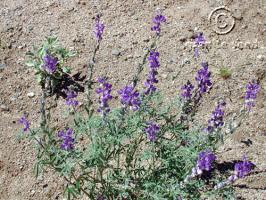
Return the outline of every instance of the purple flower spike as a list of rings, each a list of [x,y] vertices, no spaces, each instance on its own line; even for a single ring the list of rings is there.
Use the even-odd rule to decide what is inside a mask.
[[[211,171],[213,162],[216,160],[216,157],[213,152],[208,149],[199,153],[196,167],[193,168],[192,171],[191,175],[188,175],[185,179],[185,180],[183,181],[188,182],[188,179],[189,180],[202,174],[204,170],[205,171],[209,172]]]
[[[234,173],[237,177],[238,178],[242,178],[248,174],[249,174],[249,172],[253,169],[251,168],[255,165],[251,162],[246,160],[248,159],[244,156],[243,161],[236,163],[234,167]]]
[[[117,92],[120,94],[120,99],[121,103],[125,106],[129,106],[131,110],[138,110],[140,106],[141,102],[140,100],[139,93],[136,91],[133,90],[135,89],[131,86],[126,86]]]
[[[204,36],[203,37],[203,33],[198,33],[195,38],[194,41],[197,46],[204,45],[206,42],[206,40]]]
[[[197,168],[201,170],[202,171],[210,171],[212,167],[212,163],[215,161],[216,157],[211,151],[207,149],[207,150],[200,152],[198,157],[197,164]]]
[[[146,95],[150,94],[152,92],[156,91],[156,86],[155,88],[154,84],[159,82],[158,81],[156,78],[157,73],[158,75],[157,69],[159,68],[160,64],[158,59],[159,57],[159,52],[155,51],[151,51],[149,57],[148,57],[150,69],[149,72],[147,79],[144,84],[147,88],[145,92]]]
[[[206,41],[203,35],[203,33],[198,33],[195,37],[194,42],[196,46],[194,52],[194,57],[197,58],[199,57],[199,47],[205,45]]]
[[[164,16],[159,13],[153,18],[153,22],[154,24],[151,29],[151,30],[156,32],[157,35],[159,35],[161,31],[161,23],[165,23],[166,21],[166,20],[165,16]]]
[[[148,122],[148,126],[145,130],[146,134],[147,132],[147,137],[150,142],[154,142],[156,141],[158,132],[160,131],[160,127],[156,124],[152,122],[150,122],[149,124]]]
[[[260,87],[254,80],[253,82],[249,82],[246,87],[245,102],[246,107],[250,112],[251,108],[255,106],[255,101],[257,97],[257,93],[259,92],[260,88]]]
[[[209,72],[208,65],[207,63],[203,62],[202,64],[202,68],[198,71],[196,76],[195,78],[198,83],[199,95],[200,95],[208,91],[208,89],[210,89],[212,85],[212,83],[210,79],[210,77],[211,73]]]
[[[102,39],[102,35],[105,27],[103,23],[101,22],[100,21],[100,17],[101,16],[97,15],[95,21],[94,33],[95,37],[98,42]]]
[[[194,86],[189,82],[191,81],[187,81],[187,83],[181,87],[181,91],[180,93],[181,97],[185,100],[190,100],[192,96],[192,93],[191,93],[194,88]]]
[[[99,108],[96,110],[101,113],[104,117],[110,110],[108,102],[110,100],[114,97],[111,96],[112,85],[108,83],[107,83],[105,78],[98,78],[98,83],[100,83],[100,88],[97,89],[96,92],[99,96]]]
[[[24,132],[28,131],[30,127],[30,123],[29,122],[26,118],[24,114],[19,120],[18,122],[24,126],[23,131]]]
[[[65,130],[67,131],[63,131],[63,130],[58,132],[58,136],[62,141],[61,146],[60,144],[60,148],[67,151],[75,149],[74,148],[74,141],[75,141],[73,137],[73,133],[74,133],[73,129],[69,128],[67,129]]]
[[[52,56],[47,53],[46,54],[43,59],[44,64],[42,65],[44,66],[42,66],[45,71],[50,74],[52,74],[56,71],[57,67],[56,66],[58,63],[58,59]]]
[[[66,90],[66,96],[67,94],[66,101],[66,105],[70,106],[74,106],[74,107],[78,106],[79,102],[76,100],[77,94],[76,92],[72,90],[68,90],[67,92]]]
[[[215,109],[212,113],[211,118],[212,119],[208,120],[208,126],[206,130],[210,133],[211,132],[215,130],[215,129],[220,127],[224,125],[223,119],[224,115],[224,111],[223,110],[226,104],[223,100],[222,102],[219,102]]]
[[[249,174],[252,169],[254,165],[252,162],[248,161],[247,160],[246,156],[244,156],[243,159],[243,161],[236,163],[234,167],[234,174],[230,176],[227,180],[219,183],[215,186],[215,189],[219,189],[224,187],[225,186],[230,184],[237,180],[237,179],[242,178]]]

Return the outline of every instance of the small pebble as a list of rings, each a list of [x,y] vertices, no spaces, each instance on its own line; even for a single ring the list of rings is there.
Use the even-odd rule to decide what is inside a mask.
[[[0,63],[0,71],[5,69],[6,67],[7,66],[3,63]]]
[[[121,53],[119,50],[115,49],[112,50],[112,55],[119,56]]]
[[[258,60],[263,61],[264,59],[263,55],[258,55],[257,58]]]
[[[1,111],[9,111],[9,109],[6,105],[2,104],[0,107]]]
[[[31,98],[35,96],[34,92],[31,92],[27,93],[27,96]]]

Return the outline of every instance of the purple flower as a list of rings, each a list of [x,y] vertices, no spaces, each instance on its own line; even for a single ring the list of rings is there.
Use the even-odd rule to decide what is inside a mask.
[[[102,35],[105,27],[103,23],[101,22],[100,21],[100,17],[101,16],[97,15],[95,21],[94,34],[97,41],[100,41],[102,39]]]
[[[194,41],[197,46],[204,45],[206,41],[203,35],[203,33],[198,33],[195,37]]]
[[[208,149],[207,150],[200,152],[198,156],[196,167],[192,168],[192,173],[186,177],[184,181],[186,182],[191,179],[200,175],[204,172],[202,171],[207,171],[207,172],[211,171],[213,162],[216,160],[216,157],[213,152]]]
[[[25,132],[29,130],[30,126],[30,124],[28,120],[26,118],[24,114],[19,120],[18,122],[23,125],[24,125],[23,131]]]
[[[203,35],[203,33],[198,33],[195,37],[194,42],[196,45],[194,53],[194,57],[197,58],[199,57],[199,47],[205,45],[206,40],[205,39]]]
[[[76,92],[72,90],[68,90],[67,92],[66,90],[66,96],[67,94],[66,101],[66,105],[70,106],[74,106],[74,107],[78,106],[78,101],[76,100],[77,94]]]
[[[192,96],[192,93],[191,93],[194,88],[194,86],[189,82],[191,81],[187,81],[187,83],[181,87],[181,91],[180,93],[181,97],[185,100],[190,100]]]
[[[129,106],[131,110],[138,110],[140,106],[141,102],[140,100],[139,93],[136,91],[133,90],[135,89],[131,86],[126,86],[117,92],[120,94],[120,99],[121,103],[125,106]]]
[[[154,24],[151,29],[151,30],[156,32],[157,35],[159,35],[161,31],[161,27],[160,29],[161,23],[166,22],[166,20],[165,16],[162,15],[158,13],[153,19],[154,20],[152,20]]]
[[[74,141],[75,141],[73,137],[73,133],[74,133],[73,129],[69,128],[67,128],[65,132],[64,130],[58,132],[58,136],[62,141],[61,145],[60,146],[61,149],[66,150],[70,150],[74,149]]]
[[[227,180],[219,183],[215,186],[215,189],[219,189],[224,187],[225,186],[230,184],[237,180],[237,179],[242,178],[249,174],[252,169],[254,165],[252,162],[246,160],[248,159],[244,156],[243,161],[236,163],[234,167],[234,174],[230,176]]]
[[[156,78],[157,73],[158,75],[157,69],[159,68],[160,64],[158,59],[159,55],[159,52],[155,51],[151,51],[149,57],[148,57],[150,69],[149,72],[147,79],[144,84],[147,88],[145,92],[146,96],[147,95],[156,90],[156,86],[155,88],[154,84],[159,82],[158,81]]]
[[[96,110],[101,113],[104,117],[110,110],[109,106],[108,101],[112,99],[111,93],[112,87],[112,85],[108,83],[107,83],[105,78],[98,78],[98,82],[100,83],[100,88],[96,89],[96,92],[99,96],[99,108]]]
[[[211,132],[215,130],[215,129],[220,127],[224,125],[223,119],[224,115],[224,111],[223,110],[226,104],[223,100],[222,102],[219,102],[215,109],[212,113],[211,118],[212,119],[208,120],[208,126],[206,130],[209,132]]]
[[[255,100],[260,89],[260,86],[254,81],[250,82],[249,82],[246,87],[245,102],[246,106],[249,111],[251,110],[251,108],[255,106]]]
[[[148,56],[149,65],[151,69],[158,69],[160,65],[158,58],[159,58],[159,52],[155,51],[150,51],[149,58]]]
[[[212,85],[211,79],[210,81],[210,76],[211,74],[208,69],[208,64],[204,62],[200,65],[202,65],[202,67],[197,73],[197,74],[195,78],[198,83],[199,95],[200,95],[208,91],[209,87],[210,89]]]
[[[246,160],[248,159],[244,156],[243,161],[236,163],[234,167],[234,173],[237,177],[238,178],[243,178],[245,176],[251,171],[254,164],[251,162]]]
[[[42,66],[45,71],[50,74],[53,74],[56,70],[57,69],[56,66],[58,63],[58,59],[52,56],[47,53],[46,54],[43,59],[44,64],[42,65],[44,66]]]
[[[216,157],[211,151],[207,149],[207,150],[200,152],[198,157],[197,164],[197,168],[201,170],[202,171],[210,171],[212,167],[212,163],[215,161]]]
[[[147,137],[150,142],[155,142],[155,141],[157,137],[158,132],[160,131],[160,127],[156,124],[152,122],[150,122],[149,124],[148,122],[148,126],[149,127],[145,128],[145,132],[147,133]]]

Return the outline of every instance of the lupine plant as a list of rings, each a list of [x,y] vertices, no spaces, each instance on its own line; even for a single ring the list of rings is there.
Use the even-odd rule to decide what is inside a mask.
[[[129,199],[171,199],[175,200],[212,198],[207,195],[212,195],[229,200],[232,196],[230,185],[238,179],[248,175],[252,168],[252,164],[245,157],[243,161],[235,164],[234,173],[228,178],[216,169],[218,157],[216,151],[221,142],[219,135],[224,135],[223,131],[225,110],[225,101],[219,101],[207,122],[201,125],[193,125],[193,117],[203,98],[212,88],[212,78],[207,62],[203,61],[201,67],[195,75],[195,83],[188,81],[181,88],[170,102],[166,102],[155,84],[159,82],[157,78],[160,65],[159,54],[160,49],[156,46],[156,42],[160,39],[161,31],[166,20],[165,16],[157,12],[151,29],[154,39],[137,68],[136,73],[128,84],[117,91],[112,91],[112,86],[107,77],[100,77],[96,78],[93,76],[101,41],[104,40],[104,25],[98,14],[95,20],[94,36],[96,43],[92,58],[88,65],[87,79],[85,83],[87,100],[79,106],[76,92],[70,88],[62,91],[66,97],[65,101],[67,106],[75,107],[72,117],[74,123],[68,123],[67,127],[54,126],[47,114],[47,93],[50,81],[60,81],[63,73],[68,71],[64,66],[64,60],[70,56],[70,52],[58,46],[55,39],[50,39],[35,53],[29,53],[31,59],[27,65],[34,68],[40,84],[42,85],[41,112],[41,119],[40,128],[32,128],[28,119],[23,115],[19,122],[23,126],[23,135],[36,142],[37,146],[37,158],[35,169],[37,177],[46,168],[51,168],[66,180],[65,194],[68,200],[85,196],[89,199],[98,200]],[[251,81],[247,86],[245,98],[246,112],[250,112],[255,103],[259,87],[257,83]],[[145,66],[149,70],[146,81],[137,88],[139,77]],[[195,40],[197,46],[203,45],[206,41],[202,34],[198,34]],[[115,105],[115,99],[119,99],[116,103],[117,107],[110,106],[111,100]],[[92,90],[93,82],[97,83],[96,90]],[[94,102],[92,96],[92,94],[99,100]],[[93,112],[96,107],[98,112]],[[51,86],[57,87],[56,83]]]

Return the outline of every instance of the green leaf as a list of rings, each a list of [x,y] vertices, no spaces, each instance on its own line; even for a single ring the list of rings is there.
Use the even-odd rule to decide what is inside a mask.
[[[48,44],[51,44],[49,45],[56,43],[57,41],[57,37],[48,37],[47,40]]]
[[[65,67],[62,68],[63,72],[66,73],[71,73],[71,71],[70,67],[65,66]]]
[[[36,63],[33,62],[35,61],[27,61],[25,64],[26,66],[31,67],[35,67]]]
[[[36,79],[38,84],[40,84],[41,83],[43,79],[43,75],[39,73],[39,74],[36,75]]]
[[[30,51],[28,51],[27,53],[26,51],[26,56],[34,56],[34,53]]]

